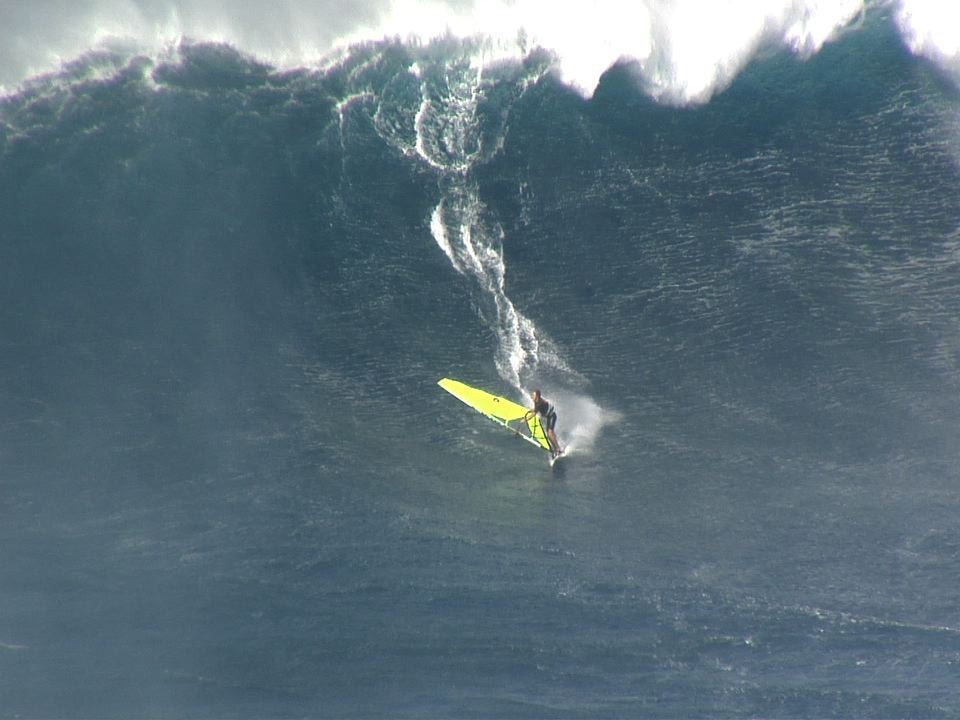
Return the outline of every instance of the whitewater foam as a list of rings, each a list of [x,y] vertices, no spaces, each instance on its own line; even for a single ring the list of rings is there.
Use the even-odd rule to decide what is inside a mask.
[[[344,45],[382,37],[399,37],[422,43],[448,35],[486,39],[477,46],[476,62],[523,57],[530,47],[542,47],[555,54],[557,73],[586,97],[592,94],[604,72],[619,61],[634,61],[643,84],[654,97],[675,103],[703,102],[732,81],[736,74],[764,44],[778,44],[808,57],[865,12],[869,4],[859,0],[839,0],[834,3],[756,0],[717,4],[685,0],[654,2],[602,2],[585,5],[557,5],[546,0],[492,1],[464,8],[443,3],[396,0],[375,26],[358,28],[338,41]]]
[[[949,72],[960,83],[960,4],[935,0],[902,0],[897,13],[897,21],[906,44],[916,54],[928,57]]]
[[[470,62],[478,68],[504,58],[521,59],[538,46],[554,54],[556,71],[567,82],[589,97],[605,71],[621,60],[632,62],[645,89],[656,98],[673,103],[703,102],[725,87],[762,47],[786,47],[806,58],[876,7],[894,6],[900,30],[912,51],[929,57],[960,77],[960,10],[956,4],[931,0],[742,0],[730,3],[704,3],[693,0],[614,1],[561,5],[543,0],[500,0],[478,3],[371,0],[352,4],[348,12],[336,1],[305,4],[291,0],[229,5],[213,0],[185,4],[166,0],[148,3],[102,0],[50,13],[37,3],[6,10],[0,33],[0,88],[16,86],[35,74],[55,70],[92,49],[128,44],[147,54],[159,54],[188,38],[193,42],[207,41],[228,43],[280,69],[328,66],[343,59],[351,44],[397,38],[414,43],[428,43],[441,37],[474,38]]]

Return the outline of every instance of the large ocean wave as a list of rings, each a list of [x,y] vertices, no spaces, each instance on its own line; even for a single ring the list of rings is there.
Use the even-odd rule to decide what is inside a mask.
[[[504,245],[524,242],[502,211],[520,202],[522,232],[537,233],[523,218],[525,197],[541,202],[552,190],[537,188],[511,163],[530,103],[538,103],[544,89],[563,79],[569,53],[539,49],[529,35],[520,38],[535,49],[514,45],[515,57],[498,56],[496,39],[486,32],[461,39],[448,35],[429,42],[411,38],[352,44],[344,54],[329,55],[320,68],[278,69],[225,44],[177,42],[154,56],[131,46],[88,52],[56,73],[32,79],[4,101],[1,137],[11,157],[26,156],[49,133],[67,133],[57,147],[103,145],[103,163],[109,163],[117,137],[127,138],[116,147],[142,147],[132,157],[117,157],[104,179],[119,185],[127,175],[152,178],[154,154],[168,143],[171,130],[159,121],[152,136],[142,134],[157,115],[169,119],[172,107],[185,114],[173,124],[191,123],[202,106],[225,125],[215,130],[229,146],[260,147],[234,137],[231,128],[261,125],[269,137],[281,130],[289,115],[313,114],[308,124],[316,140],[301,139],[285,150],[294,168],[322,148],[323,180],[331,188],[317,199],[327,214],[344,215],[344,203],[357,203],[350,174],[380,155],[368,143],[380,144],[414,182],[417,232],[428,232],[455,272],[466,282],[466,296],[495,342],[492,353],[498,377],[520,394],[544,380],[569,393],[584,393],[588,381],[572,355],[553,338],[559,326],[547,327],[520,306],[509,283]],[[593,112],[571,105],[570,117],[586,118],[608,106],[636,107],[636,113],[604,118],[605,132],[634,134],[647,125],[665,122],[689,124],[690,138],[715,131],[694,110],[678,116],[670,103],[636,103],[644,95],[681,102],[700,100],[733,82],[743,63],[761,47],[791,46],[759,63],[715,103],[714,118],[743,101],[737,112],[754,112],[755,158],[740,160],[727,180],[749,184],[757,173],[782,172],[783,150],[763,146],[782,122],[801,131],[802,105],[777,109],[776,98],[814,92],[811,78],[825,75],[826,63],[839,61],[848,74],[831,79],[828,91],[870,96],[874,89],[857,87],[853,69],[871,73],[897,56],[892,32],[912,28],[909,43],[919,51],[933,46],[947,58],[943,37],[923,31],[932,16],[906,4],[873,8],[868,21],[860,3],[833,7],[829,16],[795,2],[773,12],[743,5],[723,17],[749,32],[728,34],[725,48],[684,38],[691,26],[678,19],[684,4],[657,6],[664,39],[655,44],[671,79],[656,80],[646,57],[616,64],[593,94]],[[957,158],[957,114],[950,100],[924,100],[923,147]],[[756,220],[773,231],[789,214],[791,229],[803,224],[802,204],[768,197],[769,189],[758,188],[763,208]],[[920,107],[906,96],[870,101],[909,124]],[[865,147],[860,162],[871,171],[843,180],[857,187],[879,169],[872,148]],[[654,189],[677,169],[653,179],[654,153],[645,158],[644,177],[631,180]],[[511,6],[524,23],[549,14],[536,4]],[[706,75],[683,64],[687,50],[712,68]],[[822,44],[840,32],[849,34],[836,42],[832,60],[822,60]],[[553,258],[557,243],[549,239],[536,249],[541,258]],[[776,89],[762,105],[756,105],[755,87]],[[614,173],[621,163],[614,154],[597,172]],[[463,27],[476,31],[484,19],[473,13]],[[198,144],[205,125],[185,128]],[[875,106],[856,111],[875,124]],[[505,19],[489,8],[494,25],[503,31]],[[596,143],[595,130],[586,129],[580,142]],[[744,257],[752,254],[755,240],[742,241]],[[835,139],[848,121],[839,113],[840,126],[829,130]],[[843,113],[844,103],[827,104],[830,112]],[[578,97],[561,83],[559,97]],[[513,182],[506,199],[497,188]],[[596,405],[594,398],[581,394],[578,401]],[[718,298],[703,300],[719,312]],[[941,362],[950,365],[948,350],[940,352]],[[773,244],[765,243],[764,258],[771,257]],[[784,120],[783,112],[798,112],[797,118]],[[856,272],[866,273],[867,256]],[[69,154],[49,162],[72,161]],[[706,198],[726,192],[712,188]],[[514,150],[505,148],[512,133]]]
[[[960,124],[949,37],[920,4],[736,4],[692,18],[688,4],[602,5],[574,17],[543,5],[368,5],[335,15],[336,4],[174,4],[90,3],[51,18],[25,3],[1,31],[49,20],[28,46],[4,47],[7,91],[0,103],[0,520],[0,692],[7,714],[29,716],[644,716],[957,716],[955,578],[960,357]],[[580,450],[557,467],[436,390],[443,374],[518,396],[536,382],[560,410],[560,439]]]

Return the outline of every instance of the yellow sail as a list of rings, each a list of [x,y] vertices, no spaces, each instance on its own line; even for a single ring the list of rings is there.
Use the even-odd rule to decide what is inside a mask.
[[[520,419],[526,414],[528,408],[508,399],[468,385],[459,381],[444,377],[438,383],[442,388],[491,420],[501,425],[534,445],[550,452],[550,445],[540,425],[539,418],[535,415],[526,422],[531,434],[525,434],[506,424]]]

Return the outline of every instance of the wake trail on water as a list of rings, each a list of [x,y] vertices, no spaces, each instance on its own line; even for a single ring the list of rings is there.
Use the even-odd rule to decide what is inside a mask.
[[[553,400],[568,421],[560,433],[562,440],[588,452],[609,416],[590,396],[568,389],[584,380],[565,360],[558,346],[518,309],[507,292],[507,269],[504,251],[506,235],[500,222],[481,198],[472,170],[493,158],[503,145],[510,106],[550,68],[545,63],[499,63],[494,71],[486,74],[482,52],[465,42],[461,55],[418,58],[403,75],[392,79],[376,109],[375,124],[381,137],[397,150],[434,172],[442,196],[430,215],[430,231],[435,242],[448,259],[453,269],[467,281],[467,286],[482,321],[492,330],[498,342],[493,355],[498,374],[527,402],[533,382],[544,383],[544,394]],[[508,105],[485,104],[500,109],[481,111],[481,104],[494,87]]]

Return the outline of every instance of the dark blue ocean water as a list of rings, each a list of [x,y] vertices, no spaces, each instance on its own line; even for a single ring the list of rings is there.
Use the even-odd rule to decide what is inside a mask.
[[[95,53],[0,100],[0,718],[443,717],[960,717],[960,191],[960,98],[955,85],[905,49],[889,18],[877,14],[806,61],[784,52],[759,58],[707,104],[676,108],[649,99],[628,62],[610,69],[589,101],[560,83],[544,53],[477,71],[470,42],[372,43],[324,70],[277,72],[227,46],[185,42],[171,58]],[[544,456],[472,413],[434,384],[447,375],[518,398],[535,383],[557,404],[568,457],[552,471]]]

